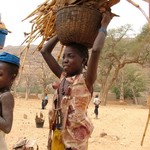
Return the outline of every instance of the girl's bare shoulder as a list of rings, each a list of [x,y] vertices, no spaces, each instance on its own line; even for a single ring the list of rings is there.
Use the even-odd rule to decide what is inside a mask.
[[[11,92],[9,91],[1,93],[0,94],[0,101],[5,100],[5,99],[14,100],[14,98]]]

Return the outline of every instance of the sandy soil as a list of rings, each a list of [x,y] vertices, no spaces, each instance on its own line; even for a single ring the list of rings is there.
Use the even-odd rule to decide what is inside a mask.
[[[100,110],[99,118],[95,120],[95,116],[93,112],[94,107],[92,103],[89,107],[88,113],[93,123],[95,128],[91,137],[89,141],[89,150],[149,150],[150,148],[149,137],[150,139],[150,125],[148,126],[144,141],[143,146],[140,145],[143,134],[145,127],[148,115],[148,109],[143,106],[139,106],[115,105],[100,106],[99,112]],[[15,144],[19,137],[26,137],[29,139],[34,139],[36,140],[40,150],[46,150],[48,131],[49,131],[48,126],[48,114],[49,102],[46,109],[44,110],[41,109],[41,101],[32,99],[27,101],[23,99],[16,99],[14,115],[14,119],[13,126],[12,130],[10,134],[6,135],[6,139],[10,150],[12,149],[13,144]],[[45,119],[44,128],[36,128],[35,119],[35,114],[43,112]],[[102,133],[106,133],[108,135],[101,136]]]

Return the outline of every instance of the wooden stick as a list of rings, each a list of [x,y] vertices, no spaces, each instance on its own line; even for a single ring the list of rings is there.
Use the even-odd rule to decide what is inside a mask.
[[[146,133],[148,126],[150,118],[150,106],[149,108],[149,112],[146,124],[145,128],[141,142],[141,146],[143,146],[143,144]]]
[[[144,10],[140,7],[141,6],[131,0],[127,0],[127,1],[140,10],[147,20],[150,28],[150,19],[146,14]]]
[[[44,5],[50,0],[47,0],[39,6],[38,7],[37,9],[36,9],[31,13],[24,19],[21,21],[23,21],[31,17],[37,13],[38,11],[39,13],[39,10],[42,6],[43,8],[43,4]]]

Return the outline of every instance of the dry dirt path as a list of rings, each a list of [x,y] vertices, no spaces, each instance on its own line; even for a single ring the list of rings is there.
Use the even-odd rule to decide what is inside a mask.
[[[100,106],[100,110],[99,119],[96,119],[93,113],[94,107],[92,104],[89,107],[88,113],[95,127],[92,135],[89,141],[89,150],[150,150],[150,144],[149,140],[150,136],[150,124],[148,127],[145,137],[144,142],[141,148],[140,144],[143,134],[147,118],[148,113],[148,109],[147,109],[142,106],[138,106],[114,105]],[[10,134],[6,135],[6,139],[10,150],[12,149],[12,145],[17,141],[19,137],[26,137],[29,139],[35,139],[39,146],[39,150],[46,150],[48,131],[48,112],[49,102],[46,110],[41,110],[41,100],[30,100],[26,101],[23,99],[19,99],[21,100],[16,99],[14,115],[14,119],[13,126],[12,130]],[[43,112],[45,119],[44,128],[36,128],[35,119],[35,113]],[[107,134],[106,136],[100,137],[103,132]]]

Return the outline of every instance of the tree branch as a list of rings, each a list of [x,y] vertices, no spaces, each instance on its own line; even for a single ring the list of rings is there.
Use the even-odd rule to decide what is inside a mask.
[[[131,4],[140,10],[147,20],[149,24],[149,28],[150,26],[150,19],[146,14],[144,10],[140,7],[141,6],[131,0],[127,0],[127,2],[131,3]]]

